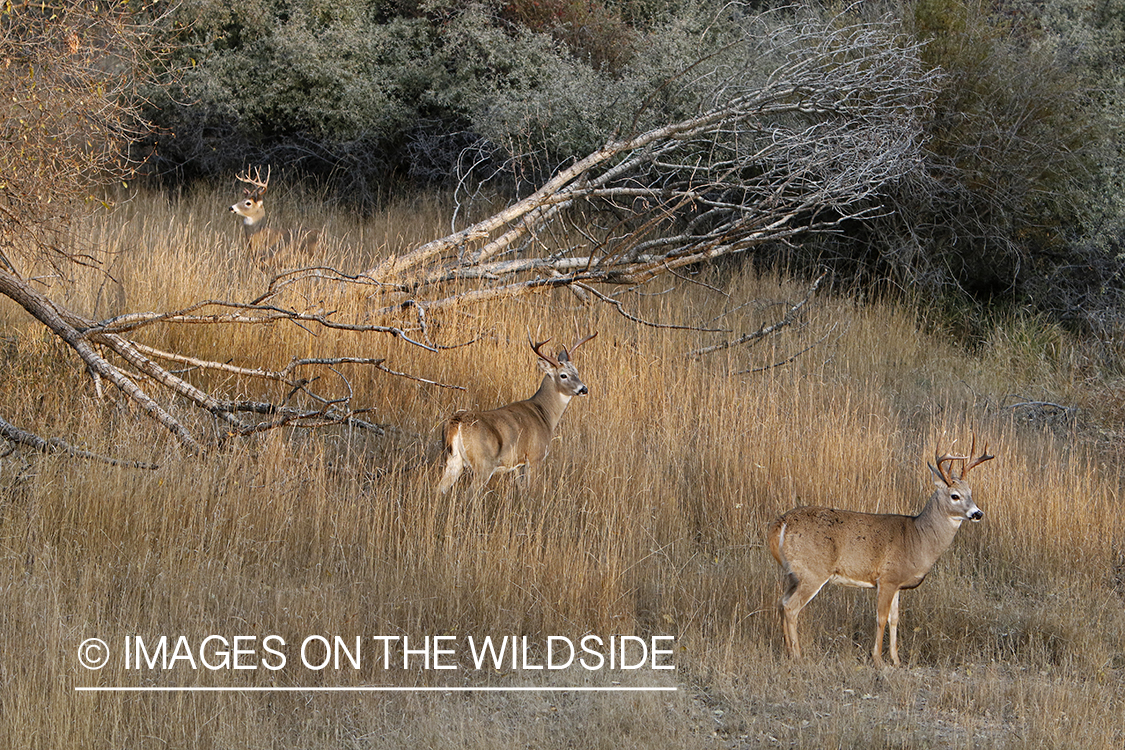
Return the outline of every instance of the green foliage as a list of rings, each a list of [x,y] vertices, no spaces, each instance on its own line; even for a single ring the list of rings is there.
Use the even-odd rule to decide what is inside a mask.
[[[923,53],[930,64],[946,72],[928,134],[929,170],[943,200],[924,216],[934,225],[933,240],[965,287],[987,293],[1015,282],[1021,259],[1057,250],[1067,226],[1074,221],[1074,201],[1087,173],[1086,146],[1096,128],[1080,80],[1055,51],[1034,43],[1028,32],[1011,24],[1007,18],[990,15],[988,7],[975,0],[917,0],[904,22],[914,35],[929,42]]]
[[[1122,82],[1119,65],[1125,49],[1121,15],[1104,13],[1106,5],[1088,6],[1067,0],[1046,3],[1016,2],[998,6],[974,0],[916,0],[904,21],[913,34],[930,40],[926,55],[947,73],[929,133],[929,176],[936,188],[923,205],[906,202],[915,231],[929,246],[929,253],[959,286],[981,299],[1015,297],[1025,304],[1079,329],[1112,338],[1119,326],[1121,257],[1125,212],[1120,180],[1125,153],[1109,134],[1121,126]]]
[[[648,33],[661,30],[676,19],[700,10],[700,5],[683,3],[673,0],[507,0],[499,10],[502,18],[531,32],[548,34],[567,48],[573,57],[595,69],[619,73],[632,61],[640,50],[654,42]]]
[[[441,30],[423,17],[398,16],[385,20],[361,2],[290,3],[249,0],[238,4],[204,2],[182,6],[184,30],[179,49],[185,71],[171,86],[157,93],[152,118],[174,137],[162,144],[162,157],[188,175],[226,172],[251,160],[301,161],[307,172],[333,168],[382,177],[404,167],[403,151],[409,132],[428,126],[451,133],[464,127],[483,83],[472,67],[491,56],[488,38],[462,32],[478,16],[469,12]]]
[[[334,184],[365,196],[389,176],[422,181],[448,176],[464,148],[486,133],[507,147],[549,144],[550,164],[602,141],[654,86],[654,78],[686,65],[698,50],[680,42],[674,58],[654,59],[654,51],[666,55],[673,48],[664,38],[677,30],[665,23],[659,33],[636,30],[625,21],[626,14],[651,24],[668,4],[655,1],[607,5],[577,0],[537,8],[533,3],[461,2],[454,0],[364,2],[360,0],[249,0],[236,4],[199,0],[178,7],[175,46],[181,73],[151,93],[149,115],[164,131],[157,150],[156,168],[186,177],[228,173],[251,161],[296,165],[303,173],[333,173]],[[513,103],[545,102],[537,113],[514,114]],[[635,72],[647,65],[646,76]]]
[[[887,280],[927,303],[951,295],[991,305],[1026,304],[1087,328],[1090,285],[1098,286],[1115,273],[1102,254],[1091,254],[1075,240],[1082,233],[1087,196],[1093,180],[1099,142],[1104,136],[1106,123],[1078,60],[1040,26],[1031,6],[1017,2],[998,6],[983,0],[910,0],[894,7],[905,33],[926,43],[922,53],[927,64],[942,71],[939,90],[923,132],[924,158],[916,172],[882,197],[883,217],[851,226],[844,235],[806,249],[806,257],[836,257],[837,268],[869,282]],[[877,7],[866,6],[847,14],[883,12]]]
[[[1080,240],[1077,244],[1084,255],[1097,257],[1103,267],[1110,258],[1119,265],[1125,258],[1125,142],[1118,135],[1125,126],[1125,34],[1125,13],[1120,2],[1103,1],[1085,4],[1069,0],[1047,0],[1035,4],[1041,39],[1068,59],[1074,68],[1081,70],[1094,107],[1104,124],[1105,135],[1087,145],[1094,157],[1092,179],[1081,192],[1082,220]],[[1120,287],[1118,269],[1114,269],[1114,275],[1101,278],[1099,283]]]
[[[632,57],[636,36],[619,11],[612,10],[596,0],[513,0],[503,5],[502,15],[530,31],[547,33],[570,49],[576,58],[588,64],[596,70],[605,69],[618,72]]]

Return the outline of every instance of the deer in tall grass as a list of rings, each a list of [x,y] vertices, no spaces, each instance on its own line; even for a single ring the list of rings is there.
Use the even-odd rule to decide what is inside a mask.
[[[255,168],[253,175],[249,170],[236,176],[237,180],[250,186],[244,189],[244,199],[230,206],[229,211],[242,217],[242,225],[246,245],[253,259],[264,269],[276,268],[289,259],[302,264],[314,254],[320,235],[316,230],[294,229],[279,230],[267,227],[264,197],[269,184],[270,168],[263,180],[259,168]]]
[[[898,667],[897,633],[900,591],[919,586],[939,556],[949,547],[963,521],[979,522],[984,515],[973,501],[966,477],[972,468],[995,457],[985,451],[975,459],[975,436],[969,456],[939,455],[930,467],[937,488],[917,516],[865,513],[819,507],[800,507],[789,511],[771,523],[767,534],[770,551],[784,571],[785,587],[780,603],[786,648],[790,657],[801,658],[796,621],[799,613],[827,582],[876,589],[877,626],[872,654],[876,665],[882,667],[882,646],[885,627],[890,624],[890,653],[893,664]],[[960,476],[953,476],[953,463],[961,461]]]
[[[582,339],[568,350],[564,347],[555,358],[540,350],[549,340],[536,344],[529,342],[545,375],[536,393],[528,399],[487,411],[458,411],[446,422],[443,432],[445,467],[438,488],[441,493],[447,492],[459,478],[467,465],[474,475],[474,483],[479,490],[496,474],[520,470],[520,481],[527,484],[530,463],[540,463],[547,454],[555,430],[572,397],[588,394],[588,390],[571,359],[573,352],[597,333]]]

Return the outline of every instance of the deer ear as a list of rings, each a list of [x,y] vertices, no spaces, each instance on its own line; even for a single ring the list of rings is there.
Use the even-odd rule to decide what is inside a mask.
[[[949,486],[945,479],[941,474],[938,469],[931,464],[927,463],[927,465],[934,476],[935,480],[935,485],[941,488],[945,488]]]
[[[566,362],[570,360],[569,356],[568,351],[564,348],[558,353],[557,360],[560,362]]]
[[[550,362],[544,359],[538,357],[537,361],[539,368],[545,373],[550,373],[554,371],[554,365]]]

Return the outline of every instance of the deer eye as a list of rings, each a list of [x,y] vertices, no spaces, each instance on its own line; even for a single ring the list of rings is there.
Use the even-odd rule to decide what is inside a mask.
[[[952,500],[956,501],[961,499],[959,494],[955,492],[950,494],[952,495],[950,496]]]
[[[560,373],[559,377],[560,377],[561,380],[567,380],[568,378],[567,374],[565,373]]]

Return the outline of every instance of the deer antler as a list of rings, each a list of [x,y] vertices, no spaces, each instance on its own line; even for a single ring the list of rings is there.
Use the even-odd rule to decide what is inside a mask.
[[[550,341],[550,339],[545,340],[537,344],[533,343],[528,333],[528,340],[531,347],[538,357],[549,363],[555,367],[559,367],[560,363],[554,358],[549,355],[542,352],[540,348]]]
[[[987,451],[987,442],[982,453],[978,458],[971,458],[975,451],[975,433],[973,436],[972,445],[969,456],[964,459],[963,468],[960,478],[964,479],[972,468],[988,460],[995,458],[995,455],[989,455]]]
[[[947,452],[938,456],[935,452],[935,465],[945,484],[951,487],[954,481],[948,469],[943,467],[943,463],[950,464],[954,461],[959,460],[965,460],[967,457],[951,455]]]
[[[267,167],[267,175],[263,181],[260,172],[260,167],[255,167],[253,176],[251,176],[248,168],[245,173],[236,175],[236,179],[242,182],[249,184],[255,188],[254,194],[260,197],[265,193],[270,179],[271,167]],[[247,195],[251,194],[251,190],[246,190]]]
[[[565,349],[564,348],[563,352],[569,360],[571,354],[584,343],[597,336],[599,334],[596,332],[587,336],[571,346],[569,350]]]

